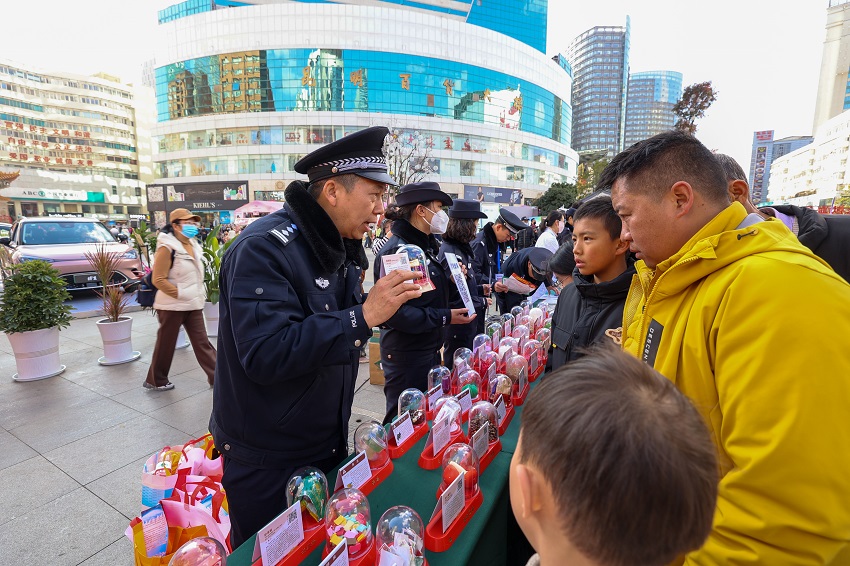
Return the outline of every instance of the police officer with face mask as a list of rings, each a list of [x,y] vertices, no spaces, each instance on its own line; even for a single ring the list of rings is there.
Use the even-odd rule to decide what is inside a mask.
[[[452,200],[435,182],[420,182],[401,187],[396,197],[397,209],[387,210],[387,218],[393,221],[391,237],[382,248],[374,263],[374,280],[381,279],[383,256],[397,253],[400,247],[406,244],[418,246],[425,254],[429,276],[435,288],[406,303],[384,324],[380,342],[381,360],[385,378],[386,415],[383,422],[388,423],[397,415],[397,401],[401,392],[408,388],[427,389],[427,375],[430,369],[442,363],[440,352],[448,325],[470,323],[475,317],[468,317],[466,308],[450,309],[451,275],[438,260],[439,244],[435,236],[445,232],[448,224],[448,215],[441,207],[452,205]]]

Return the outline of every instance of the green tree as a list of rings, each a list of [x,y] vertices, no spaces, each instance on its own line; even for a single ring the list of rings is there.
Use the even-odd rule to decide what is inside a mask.
[[[576,184],[578,191],[578,196],[582,197],[593,191],[596,187],[602,172],[611,160],[606,158],[596,159],[596,160],[579,164],[577,171],[577,179]]]
[[[678,118],[674,127],[678,130],[695,136],[697,130],[696,121],[704,117],[705,113],[712,104],[717,99],[718,92],[714,90],[710,81],[700,83],[696,83],[685,88],[682,96],[673,107],[673,112]]]
[[[569,183],[553,183],[548,190],[535,201],[535,206],[537,206],[541,214],[546,214],[553,210],[571,205],[577,200],[579,192],[576,185]]]

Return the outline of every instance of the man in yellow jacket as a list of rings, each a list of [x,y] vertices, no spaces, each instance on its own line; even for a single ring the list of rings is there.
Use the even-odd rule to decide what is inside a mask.
[[[612,201],[623,222],[622,238],[639,259],[624,311],[622,346],[660,371],[692,400],[706,421],[717,449],[721,476],[713,530],[703,548],[688,555],[680,563],[703,566],[756,564],[777,565],[850,564],[850,287],[779,222],[748,214],[740,203],[729,204],[724,173],[710,151],[692,136],[669,131],[639,143],[614,158],[605,176],[613,180]]]

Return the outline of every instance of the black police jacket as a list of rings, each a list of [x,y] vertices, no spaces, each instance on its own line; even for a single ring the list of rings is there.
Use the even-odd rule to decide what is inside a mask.
[[[306,191],[306,186],[297,180],[284,191],[287,203],[283,209],[258,220],[246,227],[224,256],[220,273],[220,315],[215,382],[210,429],[218,449],[227,457],[256,468],[273,469],[304,465],[336,456],[346,441],[357,373],[360,348],[372,334],[362,315],[360,273],[368,264],[360,241],[342,239],[328,215]]]
[[[426,234],[411,225],[408,221],[399,219],[393,222],[392,235],[382,248],[374,262],[374,280],[379,281],[383,256],[397,253],[399,247],[405,244],[411,244],[419,247],[425,252],[428,263],[429,276],[436,289],[423,293],[420,297],[406,302],[383,326],[380,343],[383,352],[433,353],[439,350],[444,342],[445,330],[451,319],[449,304],[451,290],[450,275],[437,259],[439,246],[433,235]]]
[[[532,284],[535,291],[541,282],[532,279],[528,272],[528,267],[529,256],[536,248],[530,247],[513,253],[505,262],[503,268],[504,279],[507,280],[511,275],[516,274]],[[514,306],[519,306],[522,301],[531,296],[508,291],[509,292],[496,293],[497,304],[501,313],[508,313]]]
[[[475,275],[477,284],[489,284],[492,286],[496,281],[496,275],[501,273],[506,247],[504,243],[499,243],[496,238],[493,228],[493,222],[486,224],[476,237],[471,244],[474,256]]]
[[[552,370],[557,369],[569,361],[577,359],[584,355],[584,349],[606,339],[606,330],[615,330],[622,327],[624,305],[635,270],[633,260],[628,258],[626,270],[613,280],[597,284],[593,283],[592,277],[586,279],[576,267],[573,273],[573,283],[565,287],[559,295],[552,322],[552,345],[549,358],[549,364]]]
[[[445,257],[445,253],[451,253],[455,255],[459,264],[465,266],[467,271],[465,278],[472,301],[477,311],[486,308],[486,300],[483,294],[483,287],[476,282],[475,265],[473,251],[470,244],[444,237],[439,253],[438,259],[447,273],[451,276],[449,265]],[[474,320],[469,323],[457,325],[450,325],[449,333],[454,334],[456,339],[462,336],[474,335],[478,325],[478,321]],[[455,284],[451,283],[452,292],[450,296],[450,308],[466,308]]]

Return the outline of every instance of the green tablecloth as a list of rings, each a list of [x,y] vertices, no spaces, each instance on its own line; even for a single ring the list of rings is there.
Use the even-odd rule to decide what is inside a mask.
[[[480,477],[480,485],[484,498],[482,505],[450,549],[443,553],[424,552],[430,566],[459,564],[497,566],[505,565],[508,554],[508,529],[510,510],[508,483],[508,473],[511,458],[517,443],[522,406],[518,406],[510,424],[502,438],[502,452],[497,455]],[[402,457],[393,461],[394,467],[392,474],[368,495],[371,510],[373,531],[382,513],[394,505],[407,505],[418,512],[427,525],[436,504],[436,492],[441,480],[441,470],[425,470],[419,467],[418,460],[427,439],[423,438]],[[256,536],[249,539],[228,557],[228,566],[250,566]],[[321,562],[322,545],[302,562],[306,566],[314,566]],[[327,476],[330,484],[336,481],[337,469]],[[530,385],[540,383],[540,378]]]

